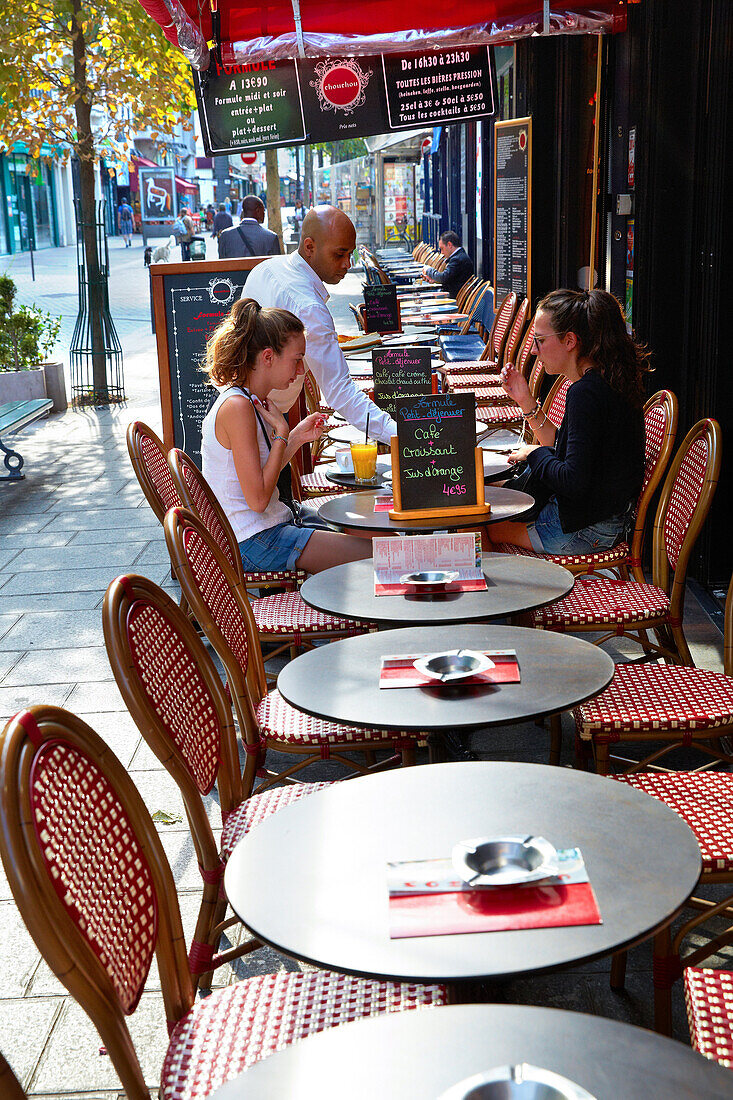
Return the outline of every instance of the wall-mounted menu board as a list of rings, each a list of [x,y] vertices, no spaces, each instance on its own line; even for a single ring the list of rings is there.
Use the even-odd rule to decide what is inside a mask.
[[[392,348],[375,348],[372,352],[372,362],[374,393],[374,402],[394,418],[396,399],[427,394],[433,392],[432,353],[430,348],[414,347],[407,346]]]
[[[394,511],[390,513],[391,518],[430,517],[454,513],[465,514],[487,514],[490,509],[484,502],[483,456],[476,442],[475,396],[470,394],[437,394],[396,400],[397,436],[391,440],[394,501]]]
[[[382,334],[397,333],[402,332],[400,306],[397,297],[397,290],[394,284],[377,285],[364,288],[364,318],[365,332]]]
[[[520,300],[525,297],[531,298],[531,192],[532,170],[532,118],[527,117],[494,123],[494,277],[495,299],[499,304],[508,293],[515,292]]]
[[[265,257],[150,265],[152,292],[159,369],[164,441],[166,447],[179,447],[200,463],[201,423],[211,403],[212,391],[200,370],[208,337],[230,310],[233,302],[241,297],[249,271]]]

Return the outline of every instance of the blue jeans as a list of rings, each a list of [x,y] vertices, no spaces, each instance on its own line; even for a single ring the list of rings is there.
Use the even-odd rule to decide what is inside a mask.
[[[622,539],[629,519],[630,508],[624,512],[574,532],[564,533],[560,524],[557,500],[553,497],[542,509],[533,524],[528,525],[528,532],[533,548],[541,553],[579,555],[595,553],[612,547]]]
[[[292,523],[282,523],[266,529],[239,543],[240,554],[245,572],[261,572],[291,570],[296,567],[296,562],[313,533],[313,528],[301,528]]]

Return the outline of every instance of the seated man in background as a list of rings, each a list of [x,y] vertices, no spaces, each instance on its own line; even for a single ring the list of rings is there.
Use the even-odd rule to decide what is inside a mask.
[[[450,297],[455,298],[459,290],[474,274],[473,264],[470,258],[463,248],[458,234],[449,230],[440,235],[439,241],[439,250],[442,255],[447,257],[448,261],[443,271],[439,271],[431,267],[423,266],[423,274],[427,279],[440,285]]]
[[[224,258],[275,255],[281,254],[280,240],[276,234],[263,227],[265,216],[265,208],[262,199],[250,194],[243,199],[241,210],[241,219],[238,226],[225,229],[219,234],[218,245],[219,258]]]

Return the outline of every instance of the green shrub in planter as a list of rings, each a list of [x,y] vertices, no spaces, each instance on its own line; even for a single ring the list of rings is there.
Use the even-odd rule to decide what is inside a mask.
[[[28,369],[46,360],[54,348],[62,319],[33,305],[29,306],[22,305],[15,309],[16,286],[10,276],[4,275],[0,277],[0,371],[15,371]]]

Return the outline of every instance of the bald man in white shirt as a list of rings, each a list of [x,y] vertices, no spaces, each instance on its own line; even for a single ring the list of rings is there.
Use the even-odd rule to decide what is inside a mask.
[[[355,385],[338,342],[333,319],[326,305],[329,295],[325,284],[338,284],[349,270],[356,239],[355,228],[346,214],[331,206],[320,206],[309,211],[303,221],[298,252],[291,255],[274,257],[260,264],[249,274],[243,294],[256,300],[261,306],[287,309],[302,320],[306,329],[306,364],[319,384],[325,402],[354,426],[364,431],[369,413],[369,436],[386,444],[396,432],[396,424],[389,415],[380,409]],[[285,391],[273,391],[270,396],[283,411],[288,411],[298,398],[303,382],[302,376]]]

